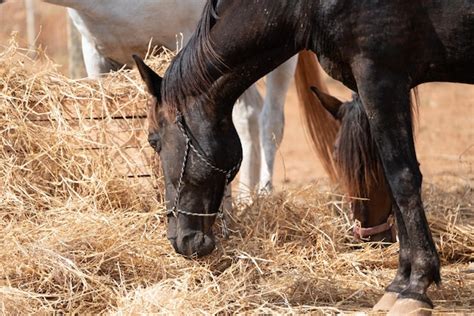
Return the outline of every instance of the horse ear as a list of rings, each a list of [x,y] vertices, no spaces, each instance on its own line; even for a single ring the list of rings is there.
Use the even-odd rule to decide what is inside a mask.
[[[328,112],[337,120],[339,120],[339,109],[343,102],[336,98],[324,92],[313,86],[311,86],[311,89],[321,102],[321,103]]]
[[[148,66],[144,62],[139,56],[133,54],[133,58],[136,64],[142,79],[145,83],[150,94],[157,98],[158,102],[161,102],[161,90],[162,78]]]

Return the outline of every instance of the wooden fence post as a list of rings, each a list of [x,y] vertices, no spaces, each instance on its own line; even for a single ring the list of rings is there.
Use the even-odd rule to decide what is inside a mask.
[[[38,35],[36,27],[36,18],[35,5],[34,0],[25,0],[26,20],[27,38],[28,44],[28,48],[34,51],[36,47],[35,43],[37,35]]]

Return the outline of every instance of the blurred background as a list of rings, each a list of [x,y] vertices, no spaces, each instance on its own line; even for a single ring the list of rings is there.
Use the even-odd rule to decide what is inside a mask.
[[[473,169],[474,155],[474,86],[468,85],[441,83],[431,83],[420,86],[420,113],[416,140],[418,156],[426,181],[442,183],[444,186],[453,183],[471,186],[474,175]],[[3,46],[9,46],[9,39],[14,33],[22,46],[28,47],[28,20],[32,21],[29,36],[34,38],[34,45],[45,51],[50,58],[59,65],[59,70],[65,74],[69,74],[68,33],[72,31],[69,25],[66,10],[60,7],[44,3],[38,0],[7,0],[0,8],[0,54]],[[285,135],[277,158],[275,179],[277,186],[299,185],[320,180],[325,177],[322,167],[307,142],[301,123],[295,90],[292,88],[288,94],[285,109]],[[352,93],[341,84],[328,78],[329,87],[332,94],[346,101]],[[81,77],[85,74],[82,69],[74,69],[73,77]],[[25,4],[32,6],[28,16]],[[72,52],[80,53],[80,48],[74,48]]]
[[[22,47],[29,47],[33,46],[45,51],[48,56],[59,66],[59,70],[64,74],[76,78],[85,76],[85,71],[82,62],[82,56],[79,45],[75,52],[76,56],[70,56],[67,44],[71,45],[72,41],[77,40],[72,44],[80,45],[80,41],[73,37],[79,34],[68,18],[66,8],[34,0],[8,0],[0,6],[0,46],[4,46],[8,45],[10,39],[13,35]],[[70,58],[75,58],[74,69],[70,63]]]

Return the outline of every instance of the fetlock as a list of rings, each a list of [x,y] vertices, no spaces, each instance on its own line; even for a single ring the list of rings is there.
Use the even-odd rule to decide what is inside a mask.
[[[399,299],[412,299],[428,304],[432,310],[434,307],[434,306],[431,300],[427,295],[426,293],[420,294],[421,293],[411,292],[407,288],[406,290],[401,292],[399,295]]]

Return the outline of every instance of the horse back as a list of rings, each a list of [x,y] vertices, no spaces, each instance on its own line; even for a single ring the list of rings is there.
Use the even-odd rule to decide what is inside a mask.
[[[407,73],[413,81],[413,85],[433,81],[444,81],[474,83],[473,71],[474,67],[474,0],[400,0],[382,1],[360,0],[357,1],[334,1],[321,4],[321,10],[314,18],[316,27],[315,50],[329,69],[339,79],[351,82],[350,66],[355,58],[367,58],[386,67]]]
[[[452,77],[455,81],[467,83],[474,83],[474,1],[470,0],[440,0],[438,1],[421,1],[422,5],[426,5],[427,18],[432,27],[432,33],[435,37],[435,41],[439,41],[440,47],[434,52],[433,61],[430,66],[433,70],[434,79],[441,80],[446,78],[449,82]],[[440,79],[436,78],[436,72],[439,72]]]

